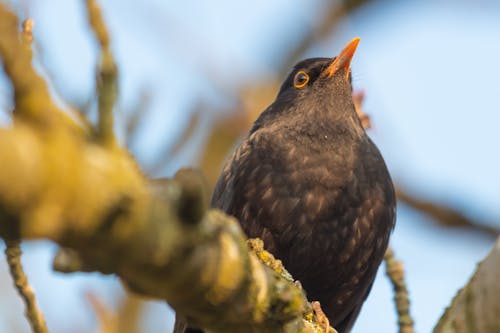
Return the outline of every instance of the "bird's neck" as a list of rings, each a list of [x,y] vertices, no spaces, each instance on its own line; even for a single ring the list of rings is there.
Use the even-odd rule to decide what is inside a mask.
[[[294,126],[299,134],[314,137],[318,137],[323,141],[325,137],[336,139],[343,141],[359,140],[361,137],[365,136],[365,132],[358,118],[354,112],[350,113],[345,112],[341,113],[335,113],[321,110],[313,116],[304,118],[300,121],[295,122]]]

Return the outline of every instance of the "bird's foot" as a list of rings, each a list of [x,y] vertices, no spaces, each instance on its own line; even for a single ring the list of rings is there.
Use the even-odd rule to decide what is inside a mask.
[[[323,311],[321,307],[320,302],[316,301],[314,301],[311,303],[315,318],[317,323],[325,330],[323,331],[327,333],[330,331],[330,327],[329,320],[325,313]]]

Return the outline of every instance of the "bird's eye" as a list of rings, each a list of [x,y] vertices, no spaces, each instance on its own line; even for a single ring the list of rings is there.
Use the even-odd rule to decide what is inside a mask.
[[[294,84],[295,88],[300,88],[298,89],[305,87],[309,81],[309,75],[303,71],[298,71],[294,78]]]

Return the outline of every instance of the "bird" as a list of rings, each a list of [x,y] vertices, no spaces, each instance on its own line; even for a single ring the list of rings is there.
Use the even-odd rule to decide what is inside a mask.
[[[220,209],[238,220],[247,237],[262,239],[266,250],[282,261],[285,267],[301,285],[310,301],[318,301],[330,324],[340,333],[346,333],[350,331],[370,290],[387,247],[390,235],[394,227],[396,203],[394,187],[386,164],[379,150],[367,134],[356,111],[352,95],[352,79],[350,65],[360,39],[355,37],[334,58],[308,58],[297,63],[283,82],[273,103],[260,114],[245,138],[226,162],[212,194],[211,207]]]

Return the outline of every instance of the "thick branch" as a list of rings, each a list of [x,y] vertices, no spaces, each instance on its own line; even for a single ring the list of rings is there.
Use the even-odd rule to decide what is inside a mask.
[[[0,149],[0,165],[6,166],[0,176],[0,202],[3,211],[16,218],[2,228],[20,228],[22,238],[46,237],[74,249],[86,264],[101,272],[118,274],[131,289],[149,296],[165,299],[178,311],[200,325],[218,332],[271,332],[292,326],[291,331],[303,332],[304,324],[302,317],[307,307],[302,291],[289,281],[284,279],[248,252],[244,236],[235,220],[217,211],[193,215],[193,209],[186,210],[182,207],[203,207],[203,196],[193,194],[193,180],[197,177],[180,176],[173,180],[165,180],[148,183],[142,176],[126,152],[117,150],[106,151],[98,146],[84,143],[75,137],[61,137],[65,132],[56,131],[45,135],[45,141],[38,140],[35,131],[18,123],[14,129],[0,131],[0,142],[5,143]],[[25,159],[27,146],[32,155]]]
[[[498,238],[494,247],[488,256],[479,265],[476,271],[465,287],[460,290],[439,321],[433,332],[438,333],[495,333],[500,332],[500,285],[499,281],[500,273],[500,238]]]

